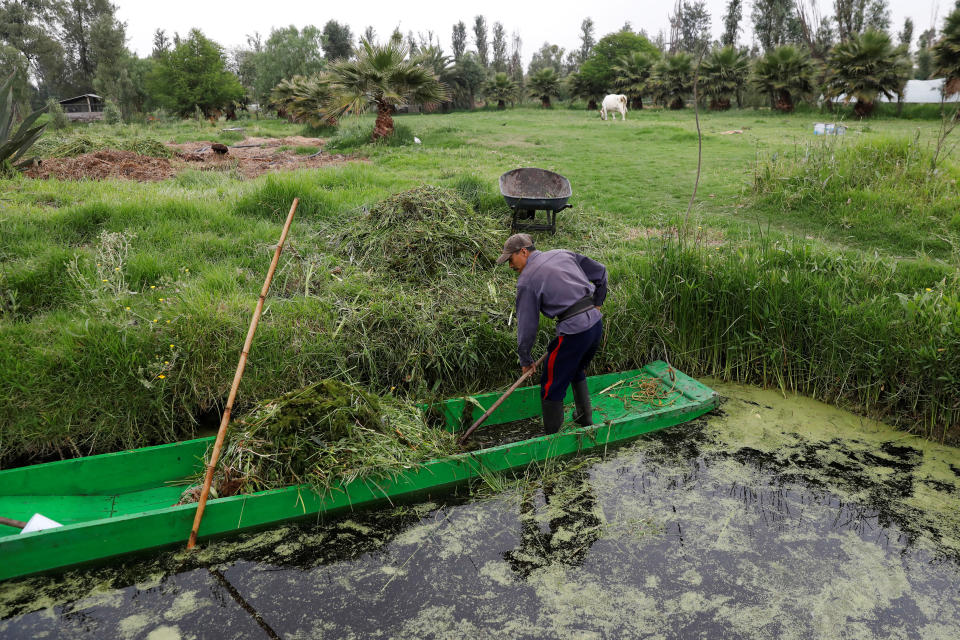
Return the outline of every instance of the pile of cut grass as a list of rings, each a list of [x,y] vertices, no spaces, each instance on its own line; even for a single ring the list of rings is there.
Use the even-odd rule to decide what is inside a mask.
[[[41,157],[58,158],[72,157],[87,153],[108,149],[133,152],[142,155],[161,158],[169,158],[173,156],[169,148],[157,139],[143,136],[125,137],[100,136],[84,134],[78,134],[65,137],[46,137],[37,142],[33,149],[35,154]]]
[[[863,140],[830,139],[817,141],[791,151],[772,155],[757,163],[754,175],[754,190],[761,208],[777,210],[778,215],[812,226],[827,226],[833,241],[851,239],[862,245],[883,247],[902,254],[928,253],[942,258],[960,250],[960,166],[943,156],[934,164],[934,152],[914,138],[882,138]]]
[[[476,213],[470,205],[453,190],[426,185],[398,193],[369,207],[336,237],[336,243],[354,261],[365,267],[383,270],[406,281],[423,282],[459,271],[474,272],[492,267],[499,252],[499,241],[502,235],[495,220],[488,215]]]
[[[319,494],[328,491],[334,484],[347,483],[362,477],[381,478],[413,464],[452,453],[456,450],[455,438],[451,432],[428,426],[421,413],[414,405],[392,396],[377,396],[357,386],[330,379],[326,379],[257,405],[247,417],[232,426],[226,437],[214,484],[216,497],[309,483]],[[200,496],[196,485],[185,491],[182,501],[193,502]]]

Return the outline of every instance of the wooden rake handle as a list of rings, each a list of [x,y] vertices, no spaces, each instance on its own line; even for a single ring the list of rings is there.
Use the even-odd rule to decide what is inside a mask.
[[[191,532],[188,540],[187,549],[193,549],[196,543],[198,531],[204,512],[215,470],[230,419],[234,401],[245,367],[254,336],[268,291],[299,202],[299,198],[295,198],[289,211],[260,295],[247,333],[221,422],[207,469]]]
[[[534,364],[533,369],[521,375],[493,405],[476,421],[472,425],[458,440],[458,444],[463,444],[469,437],[523,382],[535,372],[546,356],[545,352]]]

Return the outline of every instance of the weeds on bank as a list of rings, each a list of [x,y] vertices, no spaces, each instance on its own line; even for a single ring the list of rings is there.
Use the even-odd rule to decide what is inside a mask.
[[[832,137],[805,144],[788,151],[759,156],[754,169],[753,189],[761,207],[776,210],[785,220],[798,219],[807,224],[828,225],[828,239],[836,241],[849,237],[864,246],[884,246],[898,253],[910,255],[926,252],[941,258],[950,258],[960,244],[960,167],[953,162],[937,161],[934,151],[916,137],[895,139],[883,138],[867,141],[853,141]]]

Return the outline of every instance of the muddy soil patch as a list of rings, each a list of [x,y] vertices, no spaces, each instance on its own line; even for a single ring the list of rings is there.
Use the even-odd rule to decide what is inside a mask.
[[[269,172],[321,167],[340,164],[360,159],[355,155],[329,154],[319,148],[326,142],[322,139],[297,136],[282,138],[247,138],[240,142],[227,148],[227,153],[217,153],[213,148],[213,143],[209,141],[200,141],[167,145],[175,154],[176,159],[182,162],[185,167],[202,170],[227,171],[235,169],[246,178],[254,178]],[[299,153],[288,147],[317,147],[319,151],[309,154]]]

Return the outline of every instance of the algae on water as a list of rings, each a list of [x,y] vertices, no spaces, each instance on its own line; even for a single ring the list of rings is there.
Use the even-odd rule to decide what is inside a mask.
[[[337,482],[348,482],[359,477],[385,475],[415,463],[452,453],[455,449],[455,438],[447,431],[429,426],[417,406],[391,396],[376,396],[357,386],[330,379],[325,379],[306,387],[259,404],[249,415],[232,426],[225,440],[214,485],[218,497],[308,483],[323,492]],[[193,486],[185,492],[182,501],[191,502],[198,498],[198,486]]]

